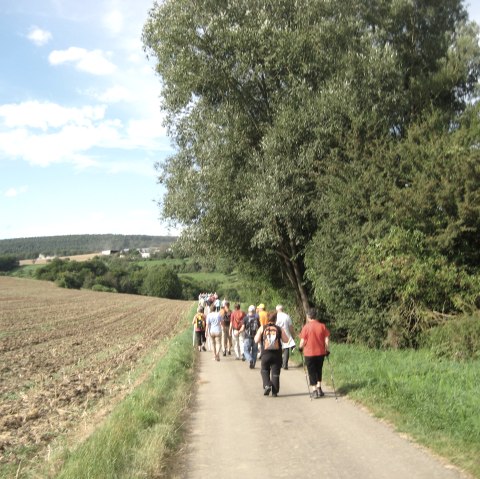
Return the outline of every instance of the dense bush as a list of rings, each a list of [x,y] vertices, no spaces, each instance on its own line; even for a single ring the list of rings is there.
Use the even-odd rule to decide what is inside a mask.
[[[55,281],[56,284],[61,287],[71,289],[79,289],[83,286],[84,276],[78,272],[74,272],[66,271],[61,273],[60,273]]]
[[[433,351],[437,357],[461,360],[474,359],[480,358],[480,312],[470,315],[464,315],[456,318],[444,320],[443,324],[430,329],[423,334],[421,340],[421,345]]]
[[[142,288],[142,294],[149,296],[153,296],[172,299],[182,299],[182,284],[177,274],[170,268],[163,266],[154,266],[156,267],[148,268]]]
[[[19,267],[19,261],[15,256],[11,255],[0,255],[0,272],[8,272],[13,270]]]

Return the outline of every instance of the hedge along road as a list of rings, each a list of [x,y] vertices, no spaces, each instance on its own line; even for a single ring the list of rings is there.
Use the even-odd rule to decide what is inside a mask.
[[[252,371],[246,362],[234,360],[234,356],[221,357],[221,362],[212,361],[212,352],[201,352],[198,386],[190,421],[186,452],[177,476],[188,479],[245,478],[272,478],[313,477],[371,479],[418,479],[464,479],[468,476],[398,434],[388,425],[379,421],[345,397],[335,399],[333,390],[324,389],[327,395],[323,398],[310,400],[303,368],[290,368],[281,372],[279,396],[275,398],[263,395],[259,361]],[[324,377],[330,377],[329,363],[324,365]]]

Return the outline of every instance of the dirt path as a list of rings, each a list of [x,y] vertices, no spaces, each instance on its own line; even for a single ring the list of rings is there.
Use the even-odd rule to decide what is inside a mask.
[[[312,400],[308,397],[306,379],[302,368],[291,368],[281,373],[281,390],[277,398],[263,396],[259,362],[254,370],[250,370],[246,363],[234,360],[233,356],[222,357],[220,362],[212,361],[210,352],[201,353],[198,391],[191,421],[188,447],[179,476],[187,479],[246,478],[304,478],[308,477],[372,479],[378,478],[401,479],[458,479],[467,477],[393,431],[391,427],[380,422],[345,398],[335,399],[332,391],[327,390],[324,398]],[[325,372],[329,375],[328,364]]]

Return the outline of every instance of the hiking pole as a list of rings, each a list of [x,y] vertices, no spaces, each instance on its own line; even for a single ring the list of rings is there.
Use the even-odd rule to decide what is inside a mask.
[[[310,399],[311,400],[312,400],[312,396],[310,392],[310,386],[307,372],[304,358],[303,353],[301,350],[300,353],[301,354],[303,367],[305,374],[307,385],[308,392]]]
[[[330,372],[332,384],[334,392],[335,397],[336,401],[338,399],[337,396],[335,388],[333,373],[333,367],[329,359],[329,355],[327,355],[327,361],[329,365]]]

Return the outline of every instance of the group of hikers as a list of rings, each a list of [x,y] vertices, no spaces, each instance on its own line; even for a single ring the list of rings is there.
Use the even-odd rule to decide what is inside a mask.
[[[247,362],[251,370],[255,368],[257,359],[261,361],[261,371],[263,394],[267,396],[271,393],[276,398],[280,389],[280,373],[282,368],[287,370],[290,356],[296,346],[294,326],[292,320],[279,303],[273,311],[268,312],[262,302],[256,307],[251,304],[245,314],[238,302],[231,311],[229,300],[224,300],[220,303],[217,299],[213,301],[199,301],[199,306],[193,320],[195,345],[199,351],[213,351],[213,361],[219,361],[223,351],[223,356],[232,355],[232,349],[236,359]],[[313,398],[325,396],[321,386],[324,357],[329,356],[329,339],[330,333],[326,326],[318,320],[315,308],[311,308],[307,313],[307,320],[299,335],[300,341],[298,347],[307,370]]]

